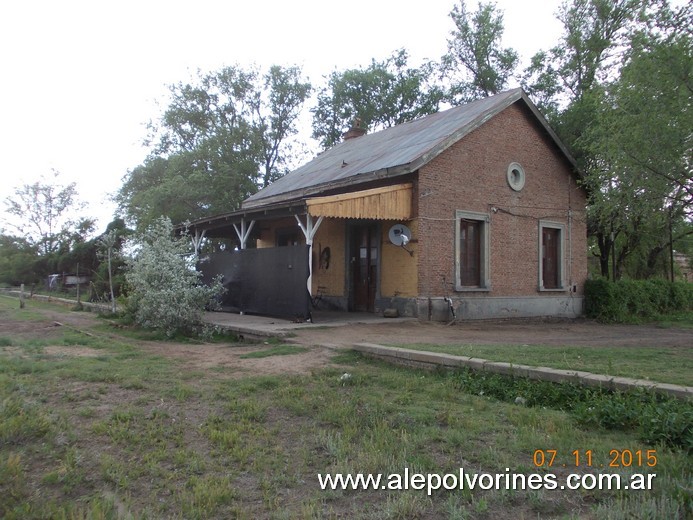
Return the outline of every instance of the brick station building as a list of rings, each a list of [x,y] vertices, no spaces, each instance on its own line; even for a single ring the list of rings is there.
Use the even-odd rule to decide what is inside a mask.
[[[519,88],[370,134],[355,125],[341,142],[244,201],[240,210],[192,222],[188,228],[198,244],[205,237],[234,239],[238,250],[213,253],[201,265],[206,277],[221,273],[228,290],[225,305],[226,310],[308,318],[313,308],[373,312],[396,309],[400,315],[429,320],[450,320],[453,311],[458,319],[550,316],[573,317],[582,314],[584,281],[587,275],[585,196],[573,158],[525,93]]]

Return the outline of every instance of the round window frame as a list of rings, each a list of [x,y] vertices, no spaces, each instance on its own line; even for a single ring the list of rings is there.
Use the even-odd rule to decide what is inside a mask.
[[[525,186],[526,176],[524,168],[520,164],[516,162],[511,162],[507,169],[506,176],[509,187],[516,192],[520,192]],[[517,173],[516,175],[515,170]]]

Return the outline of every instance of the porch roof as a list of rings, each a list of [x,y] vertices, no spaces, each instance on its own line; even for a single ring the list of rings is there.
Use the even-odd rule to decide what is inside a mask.
[[[306,200],[308,213],[315,217],[356,218],[384,220],[407,220],[411,218],[412,206],[412,183],[405,183],[390,186],[335,195],[310,198]]]
[[[197,230],[205,232],[205,236],[211,238],[227,238],[236,236],[236,232],[234,229],[234,224],[238,224],[244,220],[248,222],[253,221],[269,220],[277,218],[288,217],[295,215],[304,215],[307,213],[306,200],[299,200],[281,204],[276,204],[253,209],[242,209],[222,214],[198,219],[179,225],[179,229]]]
[[[310,198],[258,208],[244,209],[210,217],[199,218],[179,227],[203,231],[208,238],[226,238],[235,236],[234,224],[239,224],[243,219],[247,222],[258,221],[309,214],[314,217],[347,218],[385,220],[409,220],[412,215],[412,182],[328,196]]]

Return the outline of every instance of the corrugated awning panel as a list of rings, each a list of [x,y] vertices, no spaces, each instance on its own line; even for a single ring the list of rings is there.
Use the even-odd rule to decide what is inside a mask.
[[[311,198],[306,201],[308,211],[311,215],[335,218],[358,218],[384,220],[407,220],[411,218],[412,198],[412,182],[390,186],[330,196]]]

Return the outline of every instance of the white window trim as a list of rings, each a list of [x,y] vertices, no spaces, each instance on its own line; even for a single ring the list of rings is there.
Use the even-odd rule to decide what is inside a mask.
[[[566,270],[565,267],[565,253],[566,227],[565,223],[544,220],[540,220],[538,230],[538,290],[541,292],[564,292],[568,289],[565,277]],[[542,275],[543,267],[542,242],[543,230],[545,228],[558,229],[560,233],[560,242],[558,266],[559,268],[559,279],[560,287],[556,288],[543,288],[543,277]]]
[[[490,214],[460,210],[456,210],[455,217],[455,291],[460,292],[487,292],[491,290],[490,271]],[[462,286],[460,272],[460,219],[473,220],[479,221],[483,223],[481,241],[481,286]]]

